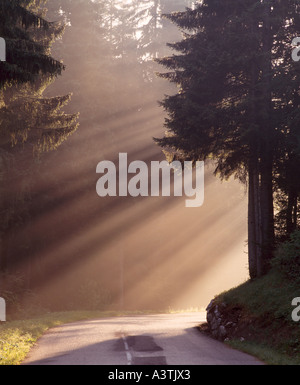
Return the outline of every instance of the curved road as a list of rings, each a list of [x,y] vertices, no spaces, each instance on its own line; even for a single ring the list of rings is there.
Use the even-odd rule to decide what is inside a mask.
[[[223,344],[199,333],[196,328],[200,323],[206,321],[206,313],[184,313],[180,314],[130,316],[115,318],[107,318],[73,323],[54,328],[48,332],[40,339],[23,364],[28,365],[157,365],[261,365],[262,363],[253,357],[230,348]]]

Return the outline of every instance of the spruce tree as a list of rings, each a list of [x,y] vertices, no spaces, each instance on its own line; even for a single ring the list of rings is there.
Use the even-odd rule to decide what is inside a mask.
[[[30,213],[32,189],[34,182],[34,172],[35,158],[40,157],[42,153],[55,149],[73,133],[78,128],[78,114],[66,114],[63,110],[64,106],[69,102],[71,95],[44,97],[44,93],[64,67],[62,63],[53,59],[51,55],[51,44],[60,37],[64,30],[64,26],[59,23],[51,23],[41,16],[43,12],[39,7],[43,1],[18,1],[4,2],[0,8],[0,18],[5,19],[2,36],[7,40],[8,54],[6,63],[0,63],[1,76],[0,113],[0,173],[3,183],[0,192],[0,210],[2,214],[0,225],[0,271],[6,270],[15,263],[19,262],[11,259],[14,249],[13,245],[16,232],[30,219]],[[29,248],[30,241],[27,237],[23,248]]]
[[[41,1],[36,2],[24,1],[13,1],[0,9],[0,16],[5,20],[4,27],[8,25],[11,36],[15,35],[15,39],[7,39],[8,52],[6,68],[11,69],[17,68],[17,74],[21,74],[21,78],[10,70],[1,79],[4,88],[0,97],[0,125],[1,129],[0,140],[0,145],[2,149],[9,151],[18,144],[23,144],[28,141],[32,147],[35,154],[40,154],[45,151],[57,148],[67,137],[77,129],[78,114],[68,115],[60,111],[69,101],[71,95],[47,98],[42,97],[45,90],[54,80],[64,67],[62,63],[53,59],[50,55],[51,45],[64,33],[64,25],[60,23],[52,23],[39,16]],[[23,63],[23,57],[27,58]],[[10,87],[6,87],[9,83]]]
[[[167,15],[183,32],[184,40],[169,46],[178,53],[172,56],[160,59],[159,63],[170,71],[160,75],[177,85],[180,89],[176,95],[167,96],[162,104],[169,116],[166,120],[167,133],[163,138],[155,139],[158,144],[170,152],[172,157],[184,160],[205,160],[213,158],[216,163],[215,173],[225,178],[235,175],[248,184],[249,188],[248,235],[249,265],[250,276],[253,278],[266,272],[274,249],[274,171],[279,155],[283,156],[282,147],[282,139],[286,144],[291,135],[291,128],[298,133],[298,115],[292,125],[286,118],[288,111],[296,106],[292,99],[298,88],[300,77],[291,60],[289,47],[293,36],[299,29],[299,1],[291,0],[286,2],[266,0],[262,1],[252,0],[205,0],[193,10]]]
[[[27,82],[34,82],[40,74],[50,74],[54,76],[60,75],[64,67],[62,63],[52,58],[49,54],[49,38],[37,40],[32,38],[31,31],[38,31],[49,37],[53,28],[56,28],[55,24],[48,21],[40,15],[34,12],[43,1],[21,0],[2,0],[0,4],[0,36],[5,39],[6,45],[6,62],[0,62],[0,87],[2,88],[11,84]]]

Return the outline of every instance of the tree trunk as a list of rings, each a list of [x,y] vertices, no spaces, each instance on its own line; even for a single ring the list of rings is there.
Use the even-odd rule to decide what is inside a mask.
[[[260,262],[259,237],[259,222],[257,206],[259,202],[258,203],[258,198],[259,194],[257,194],[258,184],[258,175],[257,170],[254,166],[252,161],[249,165],[249,175],[248,198],[248,259],[250,279],[256,278],[258,273],[257,268]]]
[[[272,177],[273,173],[273,162],[272,155],[266,152],[266,157],[263,157],[261,168],[260,198],[260,202],[262,234],[262,264],[261,268],[260,275],[265,274],[269,268],[269,262],[273,255],[274,241],[275,237],[274,232],[274,218],[273,195],[273,181]]]
[[[286,212],[286,229],[287,235],[289,235],[294,231],[296,230],[297,226],[297,202],[298,204],[297,192],[294,186],[290,186],[288,193],[288,200]]]
[[[267,272],[269,261],[272,257],[274,244],[274,218],[273,195],[273,142],[272,117],[272,94],[271,90],[272,72],[272,58],[273,36],[271,22],[271,0],[264,0],[263,30],[263,48],[262,77],[261,87],[262,99],[261,109],[259,118],[260,122],[260,128],[262,133],[261,137],[260,156],[260,209],[262,233],[262,261],[261,270],[258,272],[259,276]]]
[[[260,95],[257,90],[257,86],[260,74],[256,63],[252,61],[251,70],[251,89],[250,93],[251,99],[251,105],[249,117],[249,124],[253,127],[254,131],[251,136],[249,147],[249,155],[248,176],[249,180],[248,203],[248,252],[249,274],[251,279],[254,279],[261,275],[262,257],[262,251],[261,244],[262,240],[261,227],[260,191],[260,171],[259,167],[260,155],[260,142],[255,129],[258,125],[257,112],[259,108],[257,101]],[[255,36],[258,32],[258,27],[253,19],[251,27],[251,34]]]

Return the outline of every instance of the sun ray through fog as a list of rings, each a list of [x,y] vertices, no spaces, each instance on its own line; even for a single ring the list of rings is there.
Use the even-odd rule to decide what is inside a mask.
[[[231,284],[244,280],[247,275],[247,262],[244,248],[246,237],[246,204],[243,186],[236,180],[221,183],[213,174],[213,167],[207,161],[205,169],[205,199],[202,207],[185,208],[186,197],[99,197],[96,192],[97,179],[96,166],[100,161],[111,161],[118,167],[119,153],[127,153],[129,163],[136,160],[143,161],[149,168],[151,161],[163,161],[166,157],[152,139],[164,135],[165,112],[159,104],[165,93],[175,93],[177,88],[156,77],[156,71],[162,70],[152,59],[169,52],[166,44],[179,38],[178,31],[168,22],[161,19],[161,12],[173,10],[173,5],[161,2],[158,8],[152,0],[143,2],[143,8],[138,8],[138,2],[114,2],[88,1],[83,5],[77,1],[63,2],[57,13],[55,0],[49,6],[49,16],[57,16],[68,23],[65,33],[52,48],[53,55],[66,63],[66,70],[62,77],[48,85],[44,93],[47,97],[73,92],[72,101],[65,111],[80,111],[80,128],[55,151],[43,155],[32,165],[31,148],[16,155],[16,164],[30,170],[31,177],[17,175],[10,179],[9,189],[13,193],[30,181],[30,198],[28,202],[28,221],[25,215],[23,226],[13,226],[6,232],[8,249],[7,269],[25,274],[29,287],[40,296],[46,308],[61,309],[76,307],[78,295],[93,282],[97,282],[109,295],[111,308],[122,306],[129,309],[205,306],[216,291],[224,290]],[[133,16],[139,12],[144,21],[142,26]],[[231,271],[230,280],[226,271]]]

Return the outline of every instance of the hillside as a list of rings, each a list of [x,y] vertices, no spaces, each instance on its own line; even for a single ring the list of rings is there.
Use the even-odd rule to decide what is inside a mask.
[[[279,365],[300,365],[300,323],[292,320],[292,312],[298,310],[292,304],[293,299],[300,296],[299,271],[299,231],[292,235],[291,239],[283,244],[278,251],[268,274],[258,279],[250,280],[239,286],[217,295],[207,308],[207,324],[202,327],[202,331],[208,333],[215,338],[221,340],[234,347],[254,355],[261,359],[268,364]]]

